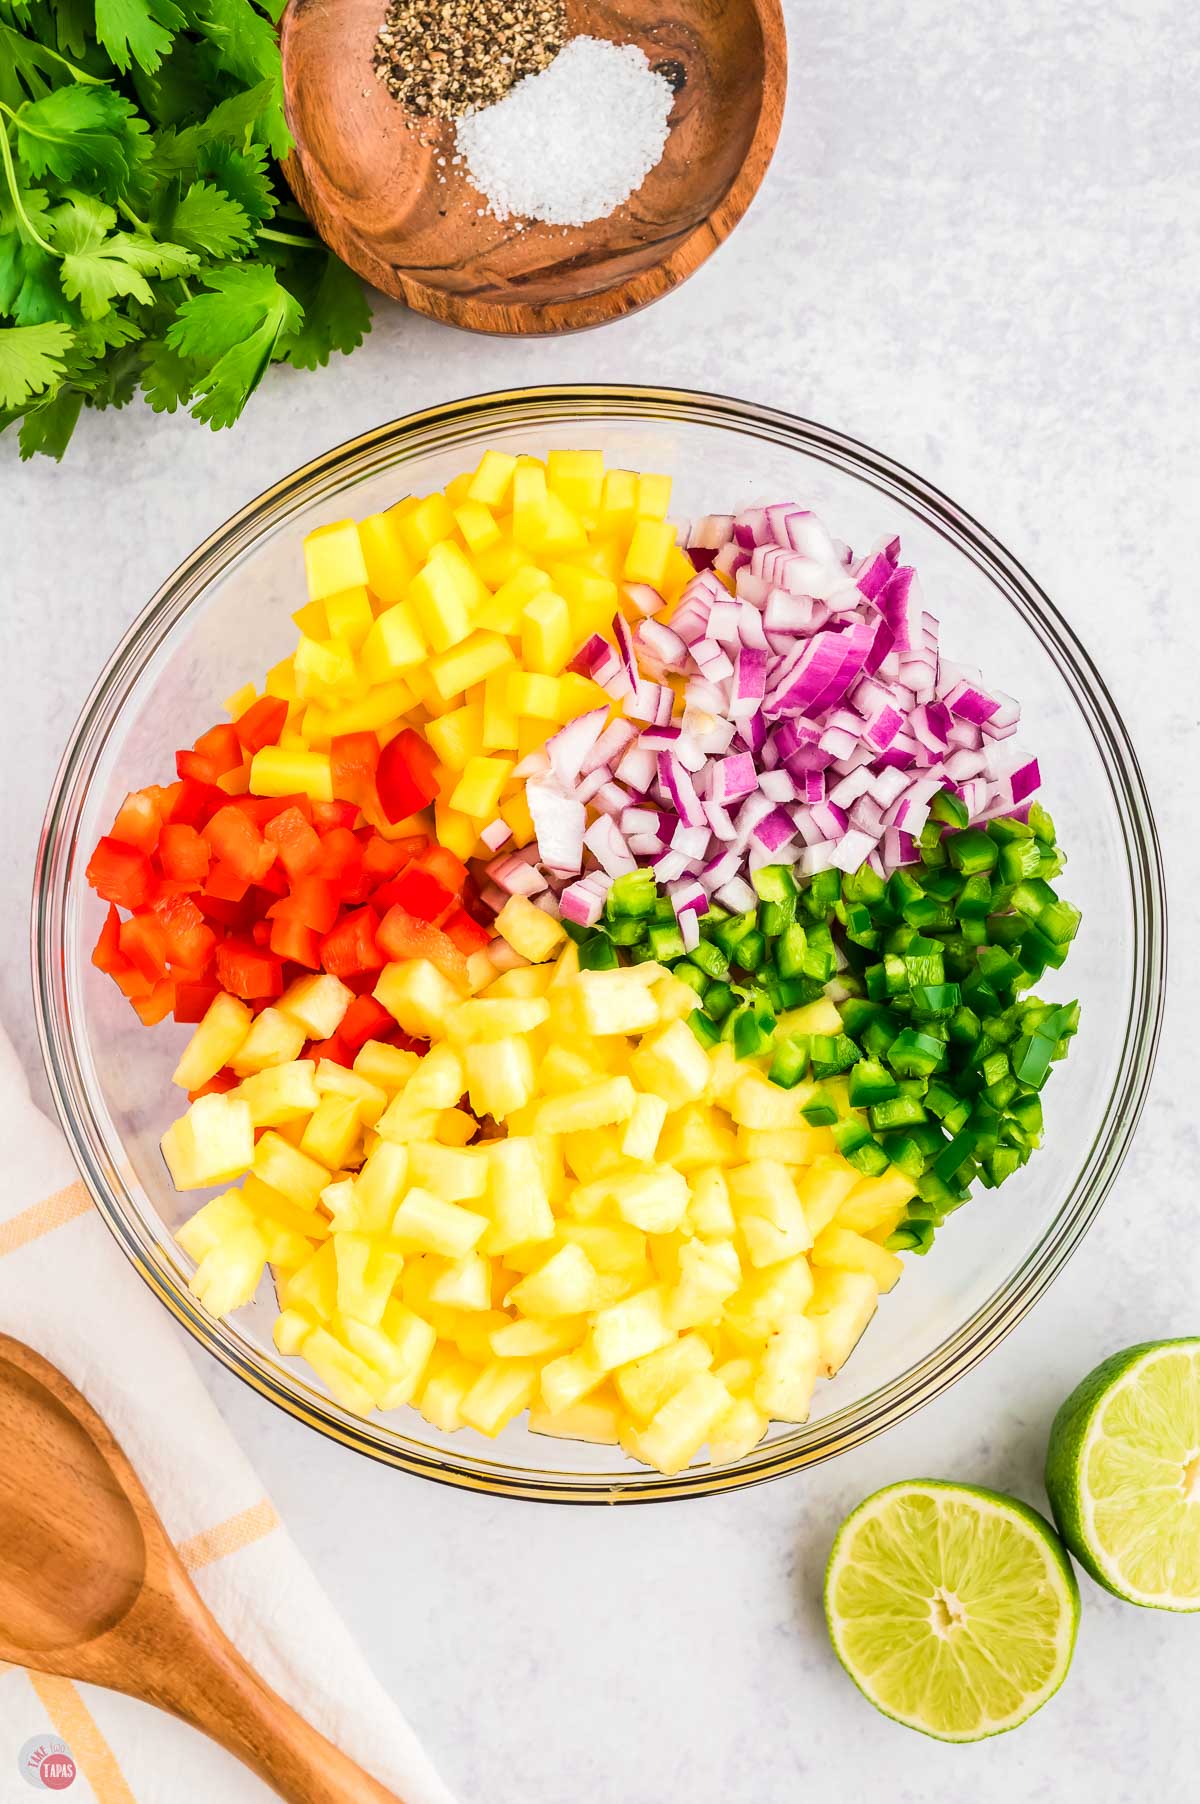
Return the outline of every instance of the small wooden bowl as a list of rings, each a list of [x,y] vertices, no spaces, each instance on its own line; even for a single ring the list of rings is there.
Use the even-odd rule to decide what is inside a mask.
[[[667,10],[649,0],[567,0],[568,32],[637,44],[677,90],[664,157],[629,201],[607,218],[575,229],[494,219],[454,158],[454,125],[421,121],[421,136],[372,70],[372,52],[387,0],[289,0],[281,31],[285,107],[296,147],[285,166],[290,185],[320,235],[340,257],[376,288],[435,318],[466,329],[499,334],[546,334],[596,326],[645,306],[684,281],[733,229],[761,184],[779,133],[786,81],[786,36],[779,0],[668,0]]]

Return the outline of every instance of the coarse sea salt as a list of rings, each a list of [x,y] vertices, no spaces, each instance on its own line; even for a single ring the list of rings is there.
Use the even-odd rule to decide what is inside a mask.
[[[474,184],[487,198],[490,213],[502,220],[515,215],[563,226],[582,225],[610,214],[636,190],[662,157],[674,95],[669,81],[653,70],[640,48],[581,35],[569,41],[548,68],[517,83],[501,101],[459,120],[455,140]]]

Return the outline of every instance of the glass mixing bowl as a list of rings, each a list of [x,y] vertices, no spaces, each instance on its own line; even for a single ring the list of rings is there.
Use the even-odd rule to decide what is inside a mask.
[[[882,455],[833,431],[779,412],[682,390],[598,386],[497,393],[419,413],[352,441],[284,479],[225,524],[179,568],[145,609],[109,662],[71,737],[46,817],[36,881],[33,946],[38,1025],[57,1106],[80,1167],[111,1230],[147,1283],[205,1347],[259,1392],[320,1432],[395,1466],[464,1487],[547,1501],[641,1501],[721,1490],[783,1474],[845,1449],[905,1417],[978,1362],[1033,1305],[1078,1243],[1110,1189],[1140,1112],[1151,1070],[1163,996],[1165,919],[1161,870],[1149,802],[1129,739],[1091,661],[1055,608],[1012,556],[948,498]],[[674,474],[674,511],[685,518],[763,498],[795,497],[818,509],[834,533],[858,547],[899,531],[953,656],[982,665],[992,683],[1023,699],[1025,742],[1040,755],[1045,797],[1071,859],[1064,890],[1085,917],[1065,972],[1048,974],[1041,993],[1083,1000],[1083,1030],[1046,1091],[1045,1147],[998,1193],[982,1192],[944,1228],[928,1258],[913,1260],[838,1378],[820,1386],[805,1426],[775,1426],[760,1447],[730,1467],[697,1464],[669,1480],[630,1463],[612,1449],[539,1437],[515,1422],[497,1440],[437,1433],[410,1409],[364,1421],[336,1405],[298,1362],[285,1361],[272,1346],[273,1297],[267,1291],[229,1320],[214,1321],[187,1291],[188,1262],[171,1235],[198,1199],[173,1193],[157,1148],[179,1103],[167,1079],[188,1028],[143,1029],[113,984],[88,962],[103,910],[83,879],[89,852],[127,790],[173,774],[173,754],[221,715],[221,700],[289,650],[302,581],[301,538],[318,524],[382,509],[409,492],[438,488],[492,445],[527,454],[582,444],[601,448],[608,463]]]

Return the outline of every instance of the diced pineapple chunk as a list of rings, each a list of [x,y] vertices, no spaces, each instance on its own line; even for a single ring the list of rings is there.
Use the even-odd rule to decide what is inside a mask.
[[[812,1244],[812,1236],[788,1168],[776,1161],[764,1159],[730,1169],[727,1176],[730,1199],[752,1266],[768,1266],[807,1250]]]
[[[528,1040],[516,1036],[492,1041],[471,1043],[463,1049],[470,1105],[476,1115],[491,1115],[496,1121],[502,1121],[529,1102],[534,1093],[535,1079],[533,1056]]]
[[[550,1008],[544,997],[535,994],[527,997],[497,995],[493,993],[486,997],[466,1001],[456,1010],[449,1023],[449,1037],[456,1044],[485,1042],[529,1034],[549,1019]],[[508,976],[536,977],[536,968],[528,968]]]
[[[819,1337],[814,1323],[802,1316],[794,1316],[784,1322],[768,1341],[753,1393],[755,1403],[769,1418],[796,1423],[806,1421],[818,1369]]]
[[[386,1242],[370,1235],[348,1232],[339,1232],[332,1236],[337,1266],[337,1305],[340,1313],[373,1326],[378,1325],[403,1266],[403,1255]]]
[[[172,1082],[188,1091],[198,1090],[230,1062],[251,1030],[254,1018],[246,1003],[222,991],[214,1000],[190,1040],[173,1074]]]
[[[709,1372],[699,1372],[668,1398],[645,1428],[628,1432],[628,1444],[634,1453],[669,1477],[689,1464],[708,1438],[711,1431],[727,1412],[731,1399],[724,1386]]]
[[[488,1310],[491,1305],[491,1263],[478,1252],[470,1252],[458,1260],[449,1261],[430,1287],[429,1297],[430,1303],[461,1310]]]
[[[252,1169],[261,1181],[302,1206],[314,1208],[329,1180],[329,1171],[325,1166],[288,1143],[277,1131],[269,1130],[261,1136],[253,1150]]]
[[[393,1236],[405,1246],[418,1251],[436,1253],[448,1259],[459,1259],[474,1248],[488,1226],[486,1217],[449,1202],[420,1187],[413,1187],[406,1194],[394,1215],[391,1229]]]
[[[621,1144],[621,1151],[624,1157],[637,1162],[647,1162],[653,1159],[661,1131],[666,1119],[668,1106],[661,1096],[642,1093],[636,1097],[633,1111],[626,1125]]]
[[[873,1280],[882,1294],[891,1290],[903,1272],[903,1263],[896,1255],[874,1241],[839,1225],[830,1225],[821,1232],[812,1248],[811,1260],[814,1267],[867,1273]]]
[[[596,1361],[606,1371],[613,1370],[656,1350],[675,1338],[675,1328],[669,1323],[666,1312],[667,1294],[664,1286],[655,1284],[596,1312],[589,1344]]]
[[[626,1121],[632,1115],[637,1096],[628,1077],[618,1076],[592,1084],[571,1094],[547,1098],[537,1106],[536,1116],[537,1132],[551,1134],[573,1134],[585,1129],[595,1129]]]
[[[659,1034],[643,1042],[631,1061],[632,1074],[641,1088],[665,1100],[670,1108],[676,1109],[703,1097],[708,1079],[708,1057],[684,1020],[675,1020]]]
[[[308,1038],[319,1040],[329,1039],[335,1034],[353,998],[353,992],[336,977],[326,973],[315,973],[295,980],[290,984],[278,1000],[275,1008],[300,1024]]]
[[[202,1188],[227,1182],[246,1171],[255,1158],[254,1131],[249,1104],[232,1096],[212,1093],[199,1098],[164,1133],[161,1144],[163,1155],[177,1189]]]
[[[873,1277],[864,1272],[823,1269],[814,1274],[814,1292],[806,1312],[813,1322],[818,1338],[818,1368],[824,1376],[832,1377],[846,1361],[875,1311],[879,1290]]]
[[[680,1330],[719,1320],[725,1302],[737,1292],[741,1279],[741,1267],[736,1249],[731,1241],[719,1240],[706,1241],[694,1240],[686,1243],[679,1249],[679,1279],[667,1300],[667,1319],[674,1329]]]
[[[505,1359],[494,1361],[483,1370],[461,1401],[462,1420],[490,1438],[498,1435],[503,1427],[531,1403],[538,1386],[539,1368],[537,1360]]]
[[[278,1126],[306,1119],[318,1105],[320,1099],[314,1079],[314,1068],[311,1060],[296,1060],[257,1073],[244,1079],[232,1093],[249,1105],[253,1127]]]
[[[530,1405],[528,1423],[531,1432],[604,1445],[618,1445],[621,1419],[620,1406],[614,1397],[606,1394],[592,1394],[555,1413],[534,1404]]]
[[[554,1230],[554,1218],[547,1191],[543,1160],[533,1139],[512,1135],[508,1139],[489,1142],[481,1155],[486,1161],[486,1187],[483,1209],[489,1217],[489,1225],[480,1244],[487,1254],[503,1255],[513,1248],[548,1239]]]
[[[596,1271],[581,1246],[569,1244],[555,1251],[545,1263],[520,1280],[508,1294],[507,1304],[524,1315],[543,1318],[556,1318],[582,1315],[596,1308],[601,1294]]]
[[[615,1375],[615,1388],[626,1408],[642,1423],[649,1421],[667,1399],[694,1375],[710,1368],[713,1362],[713,1353],[706,1341],[697,1333],[685,1333],[656,1351],[620,1369]]]
[[[445,1033],[452,1010],[458,1006],[462,998],[457,988],[436,966],[423,958],[388,965],[384,969],[374,990],[375,997],[406,1032],[425,1038],[441,1038]]]
[[[526,896],[512,895],[495,918],[496,932],[516,951],[533,963],[541,963],[552,955],[566,937],[560,923],[530,902]]]

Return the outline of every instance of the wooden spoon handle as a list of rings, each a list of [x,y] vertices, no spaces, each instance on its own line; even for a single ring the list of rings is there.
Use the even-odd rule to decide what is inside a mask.
[[[199,1729],[248,1766],[290,1804],[404,1804],[316,1730],[258,1676],[215,1625],[208,1625],[203,1641],[183,1631],[168,1657],[156,1659],[154,1685],[138,1687],[141,1695],[170,1712]]]

